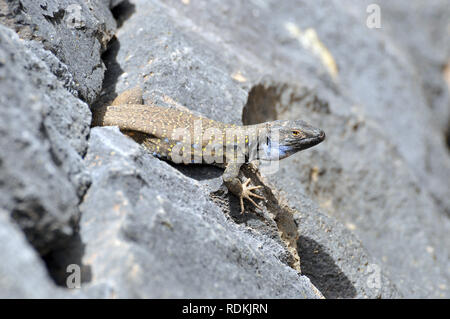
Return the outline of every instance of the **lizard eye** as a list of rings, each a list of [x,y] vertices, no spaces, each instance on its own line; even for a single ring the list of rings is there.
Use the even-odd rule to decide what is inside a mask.
[[[298,130],[293,130],[292,132],[293,136],[296,136],[297,137],[301,135],[301,132]]]

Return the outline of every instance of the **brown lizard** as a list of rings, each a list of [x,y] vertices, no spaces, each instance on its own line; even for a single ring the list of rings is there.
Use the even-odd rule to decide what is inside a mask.
[[[252,192],[262,186],[250,186],[250,178],[242,183],[239,178],[239,173],[241,166],[256,161],[272,161],[285,158],[297,152],[313,146],[325,140],[325,133],[321,130],[313,127],[301,120],[278,120],[254,125],[242,126],[224,123],[196,115],[188,111],[143,104],[141,89],[135,88],[119,95],[110,105],[97,108],[93,111],[93,117],[92,126],[118,126],[121,131],[148,149],[154,156],[177,163],[182,162],[186,164],[195,163],[211,164],[224,168],[223,181],[227,188],[240,199],[241,213],[245,212],[243,198],[248,200],[258,208],[260,208],[251,197],[263,199],[265,198]]]

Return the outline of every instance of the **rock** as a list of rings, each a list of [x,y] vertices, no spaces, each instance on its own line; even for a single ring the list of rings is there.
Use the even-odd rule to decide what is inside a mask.
[[[62,0],[58,1],[40,0],[15,0],[1,3],[0,9],[2,13],[0,22],[16,31],[23,40],[35,40],[41,48],[53,54],[44,54],[40,57],[48,64],[50,68],[72,93],[77,92],[81,98],[89,103],[93,101],[100,92],[105,68],[100,56],[115,32],[116,23],[109,8],[119,3],[119,1],[106,0],[90,2],[79,0]]]
[[[408,6],[404,6],[402,2],[381,0],[376,3],[380,6],[382,18],[382,27],[378,30],[384,33],[383,36],[389,39],[402,49],[402,54],[416,69],[415,75],[420,80],[422,89],[426,99],[426,105],[430,110],[430,114],[433,118],[434,125],[438,130],[445,131],[450,115],[450,108],[448,107],[449,93],[443,80],[442,75],[444,67],[449,63],[450,49],[450,44],[448,26],[448,18],[450,14],[450,7],[446,1],[425,2],[418,0],[409,1]],[[362,8],[361,13],[371,1],[351,1],[353,6]],[[415,36],[410,36],[413,30]]]
[[[301,261],[302,273],[309,278],[314,285],[328,298],[399,298],[403,297],[395,285],[386,274],[386,268],[370,255],[356,236],[336,219],[321,212],[309,198],[300,196],[291,202],[297,204],[293,207],[300,212],[295,216],[299,229],[300,236],[298,240],[299,256]]]
[[[368,96],[369,90],[361,90],[360,85],[366,85],[360,71],[354,72],[357,79],[350,84],[361,94],[361,100],[366,102],[364,107],[366,112],[376,116],[378,124],[390,133],[393,143],[398,147],[401,154],[410,165],[413,174],[419,179],[441,210],[450,216],[450,199],[448,188],[450,165],[446,134],[450,125],[449,84],[444,81],[444,69],[450,62],[450,34],[448,30],[448,18],[450,14],[450,7],[446,1],[435,1],[431,4],[416,0],[408,2],[407,6],[397,1],[379,1],[382,27],[369,32],[380,39],[379,44],[388,52],[392,52],[390,59],[385,59],[383,54],[373,55],[371,67],[381,68],[388,71],[375,73],[369,70],[364,72],[375,74],[376,78],[368,79],[371,87],[381,86],[383,82],[389,84],[387,88],[380,89],[374,94]],[[373,1],[349,1],[354,9],[359,8],[359,21],[365,19],[365,8]],[[382,117],[391,110],[395,116]],[[418,145],[406,145],[411,142]],[[410,36],[413,30],[415,36]],[[386,62],[394,64],[389,66]]]
[[[49,275],[47,266],[39,255],[31,246],[21,230],[8,216],[7,212],[0,209],[0,253],[3,262],[0,265],[0,297],[7,299],[12,298],[16,299],[39,298],[86,298],[88,297],[81,289],[66,289],[57,286]],[[104,288],[100,286],[96,289],[91,289],[88,296],[101,298],[104,294]],[[74,272],[71,271],[67,272],[65,268],[66,273],[66,277]],[[72,284],[71,277],[67,279]]]
[[[0,99],[2,107],[0,111],[1,130],[0,143],[2,150],[0,157],[1,195],[1,208],[9,213],[25,232],[29,241],[42,253],[60,245],[72,235],[79,215],[78,206],[77,187],[80,191],[88,186],[82,181],[89,180],[79,153],[85,151],[87,130],[90,116],[86,105],[64,90],[44,64],[25,47],[14,32],[0,25],[1,35],[0,57],[1,61],[0,70],[1,74]],[[59,106],[66,103],[73,108],[64,109]]]
[[[42,261],[36,253],[29,245],[20,229],[12,224],[7,216],[7,212],[0,210],[0,245],[2,260],[0,264],[0,298],[49,298],[62,297],[63,293],[53,284],[48,276],[45,266]]]

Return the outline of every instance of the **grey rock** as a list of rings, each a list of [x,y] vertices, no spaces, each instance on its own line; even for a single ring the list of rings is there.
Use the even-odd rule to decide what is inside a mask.
[[[448,89],[441,72],[450,61],[450,32],[447,27],[450,13],[450,7],[446,1],[439,1],[425,2],[418,0],[409,1],[406,7],[402,1],[389,1],[383,0],[377,2],[381,11],[381,28],[377,30],[382,32],[384,36],[402,49],[402,55],[415,67],[415,76],[419,78],[421,86],[426,98],[426,106],[431,108],[431,115],[436,126],[442,131],[447,127],[450,114]],[[350,0],[352,7],[357,8],[362,12],[372,1],[356,1]],[[415,36],[410,36],[413,30]]]
[[[28,244],[21,230],[16,226],[12,224],[6,212],[0,209],[0,247],[2,262],[0,265],[0,298],[41,298],[62,297],[63,293],[52,282],[47,273],[45,266],[42,261],[33,249]]]
[[[21,230],[8,215],[8,214],[0,208],[0,251],[2,263],[0,265],[0,298],[28,299],[39,298],[63,298],[67,299],[80,298],[89,298],[79,289],[66,289],[57,286],[49,275],[48,270],[41,257],[31,246]],[[98,292],[93,289],[88,296],[90,297],[96,294],[101,297],[102,290],[97,288]],[[67,271],[66,276],[71,273]]]
[[[3,151],[0,156],[1,198],[1,207],[10,214],[25,232],[30,242],[42,253],[62,244],[71,237],[79,215],[78,207],[79,197],[84,192],[91,181],[80,156],[85,150],[90,118],[88,107],[65,90],[43,62],[36,57],[18,38],[14,32],[0,25],[1,91],[0,95],[1,113],[0,119],[2,133],[0,139],[1,146]]]
[[[403,297],[396,287],[386,274],[384,265],[379,264],[376,258],[369,255],[359,239],[349,230],[336,219],[321,212],[307,196],[300,195],[291,201],[295,203],[294,207],[299,213],[294,216],[299,226],[298,250],[301,263],[302,273],[309,278],[314,285],[328,298],[399,298]]]
[[[38,0],[15,0],[13,1],[0,1],[1,16],[0,22],[16,31],[22,39],[35,40],[42,48],[51,52],[57,59],[51,57],[43,59],[54,73],[73,92],[78,92],[81,98],[88,102],[92,102],[100,92],[105,68],[100,55],[106,48],[108,42],[114,34],[116,25],[109,6],[117,5],[119,1],[99,1],[88,2],[80,0],[64,0],[60,1]]]
[[[441,208],[450,216],[450,199],[448,187],[450,161],[443,145],[445,141],[445,135],[450,133],[450,82],[444,80],[444,69],[450,67],[450,31],[448,27],[450,12],[450,7],[446,1],[435,1],[431,3],[424,3],[420,1],[413,1],[405,8],[397,3],[390,1],[382,1],[382,6],[385,18],[385,29],[395,41],[401,45],[405,54],[409,54],[409,58],[416,69],[415,76],[419,77],[425,100],[421,107],[427,108],[431,118],[428,123],[423,123],[433,132],[434,138],[430,138],[427,142],[426,174],[420,176],[430,189],[430,194]],[[416,37],[407,36],[412,28],[419,30]],[[447,152],[450,148],[450,140],[447,135]]]
[[[450,198],[448,188],[450,177],[450,161],[446,136],[450,123],[450,107],[449,84],[445,82],[443,73],[445,66],[450,64],[450,33],[448,26],[450,7],[447,1],[424,2],[420,1],[409,1],[407,5],[400,1],[377,1],[381,14],[381,29],[371,29],[368,33],[377,39],[376,44],[380,50],[373,49],[372,61],[365,71],[370,77],[361,76],[360,72],[349,75],[355,80],[349,79],[350,87],[362,101],[368,101],[363,104],[364,112],[374,118],[391,136],[392,141],[398,148],[401,154],[410,165],[411,170],[422,183],[443,212],[450,216]],[[359,22],[366,18],[365,8],[373,1],[350,1],[348,2]],[[380,88],[371,94],[365,87]],[[373,67],[379,68],[378,72],[369,69]],[[391,111],[393,116],[382,116]],[[389,59],[385,59],[386,53],[390,54]],[[344,66],[347,70],[352,68],[349,63],[349,67]],[[415,36],[411,36],[412,29]]]

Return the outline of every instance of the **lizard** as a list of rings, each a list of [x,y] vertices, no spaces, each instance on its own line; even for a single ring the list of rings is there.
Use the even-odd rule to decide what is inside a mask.
[[[178,163],[182,162],[186,164],[211,164],[225,169],[222,178],[225,185],[230,192],[238,197],[240,202],[241,214],[244,213],[244,199],[249,200],[256,208],[262,209],[252,198],[265,199],[254,192],[263,186],[250,186],[250,178],[243,182],[239,178],[239,173],[242,166],[260,161],[268,161],[279,160],[321,143],[326,138],[323,130],[316,128],[301,120],[278,120],[252,125],[241,126],[233,124],[228,124],[213,120],[201,115],[197,115],[186,109],[164,107],[153,104],[143,104],[142,90],[137,87],[119,94],[110,105],[101,106],[94,109],[91,126],[118,126],[122,132],[136,141],[158,158]]]

